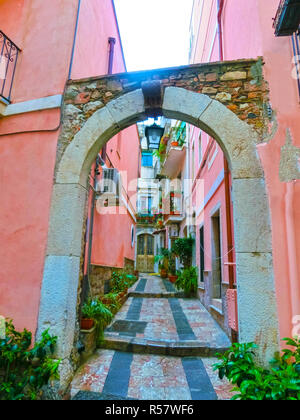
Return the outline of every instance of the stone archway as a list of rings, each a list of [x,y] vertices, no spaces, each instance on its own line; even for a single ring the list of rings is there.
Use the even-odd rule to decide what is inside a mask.
[[[150,115],[162,114],[167,117],[186,121],[206,131],[218,141],[227,158],[232,172],[233,184],[234,212],[240,333],[241,342],[255,341],[262,347],[261,359],[267,361],[278,348],[278,325],[273,270],[270,217],[264,177],[256,147],[263,139],[265,124],[263,109],[266,96],[265,83],[260,79],[251,84],[251,68],[257,65],[257,61],[240,61],[235,63],[221,63],[158,71],[133,74],[119,75],[112,77],[70,82],[66,92],[64,108],[65,117],[62,131],[59,141],[50,219],[48,243],[41,297],[38,335],[46,328],[58,337],[57,356],[67,361],[73,348],[77,293],[81,251],[82,229],[89,171],[97,154],[107,141],[120,131],[129,126],[145,119]],[[232,94],[241,85],[242,93],[249,89],[247,103]],[[246,105],[252,110],[246,119],[237,104]]]

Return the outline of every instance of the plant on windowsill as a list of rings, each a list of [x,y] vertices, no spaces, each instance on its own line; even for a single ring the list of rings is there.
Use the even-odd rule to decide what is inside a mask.
[[[300,400],[300,336],[293,339],[287,338],[283,339],[291,349],[284,349],[281,354],[276,354],[274,359],[270,363],[270,369],[264,369],[256,363],[254,358],[257,345],[253,343],[239,344],[234,344],[224,355],[216,354],[220,362],[214,365],[214,370],[218,370],[221,381],[225,376],[236,387],[231,391],[236,393],[231,400],[295,400]]]
[[[186,297],[190,298],[191,297],[195,297],[197,292],[198,282],[198,272],[197,267],[191,267],[185,268],[181,271],[177,271],[178,277],[175,283],[175,285],[176,289],[184,291]]]

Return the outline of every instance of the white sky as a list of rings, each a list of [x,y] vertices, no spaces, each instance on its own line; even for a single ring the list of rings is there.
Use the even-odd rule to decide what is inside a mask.
[[[189,39],[189,29],[193,0],[115,0],[115,3],[128,72],[133,71],[178,66],[188,64],[188,57],[190,40]]]

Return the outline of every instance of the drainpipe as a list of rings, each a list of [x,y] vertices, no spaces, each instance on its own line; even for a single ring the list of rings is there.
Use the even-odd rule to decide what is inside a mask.
[[[297,267],[296,244],[295,232],[294,219],[294,187],[296,181],[293,181],[286,184],[285,211],[286,222],[287,240],[289,267],[290,286],[291,294],[291,301],[293,317],[300,315],[300,283],[298,278]]]
[[[116,39],[111,37],[108,39],[109,47],[109,58],[108,71],[108,75],[111,75],[113,71],[114,52],[115,45],[116,43]]]
[[[92,201],[90,217],[89,231],[88,246],[88,258],[87,273],[89,289],[90,289],[90,277],[91,257],[92,253],[93,235],[94,222],[95,204],[95,198],[97,183],[97,177],[101,160],[100,156],[98,154],[96,161],[95,169],[94,174],[94,182],[92,192]]]
[[[108,38],[109,48],[109,54],[108,71],[108,75],[110,75],[113,73],[114,55],[114,50],[116,42],[116,39],[111,37]],[[102,149],[101,155],[103,160],[106,160],[107,152],[107,146],[105,143],[105,145]]]
[[[230,176],[230,172],[228,162],[224,154],[224,175],[225,191],[226,213],[227,240],[228,264],[226,264],[228,267],[229,285],[229,289],[235,289],[234,278],[234,269],[235,265],[233,251],[233,236],[231,204]],[[223,35],[222,20],[222,15],[224,7],[224,0],[218,0],[218,14],[217,18],[218,22],[219,52],[220,61],[224,61]],[[233,329],[231,334],[232,338],[232,342],[238,342],[238,335]]]

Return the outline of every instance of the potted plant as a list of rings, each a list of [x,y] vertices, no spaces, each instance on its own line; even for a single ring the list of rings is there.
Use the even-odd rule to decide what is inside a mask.
[[[159,267],[160,273],[161,278],[167,278],[168,276],[168,268],[170,252],[168,249],[164,248],[163,248],[160,250],[160,254],[155,257],[155,261],[156,263],[158,262],[159,263]]]
[[[80,325],[82,330],[89,330],[93,328],[95,322],[94,315],[94,309],[87,303],[83,305],[81,312],[82,317],[81,318]]]

